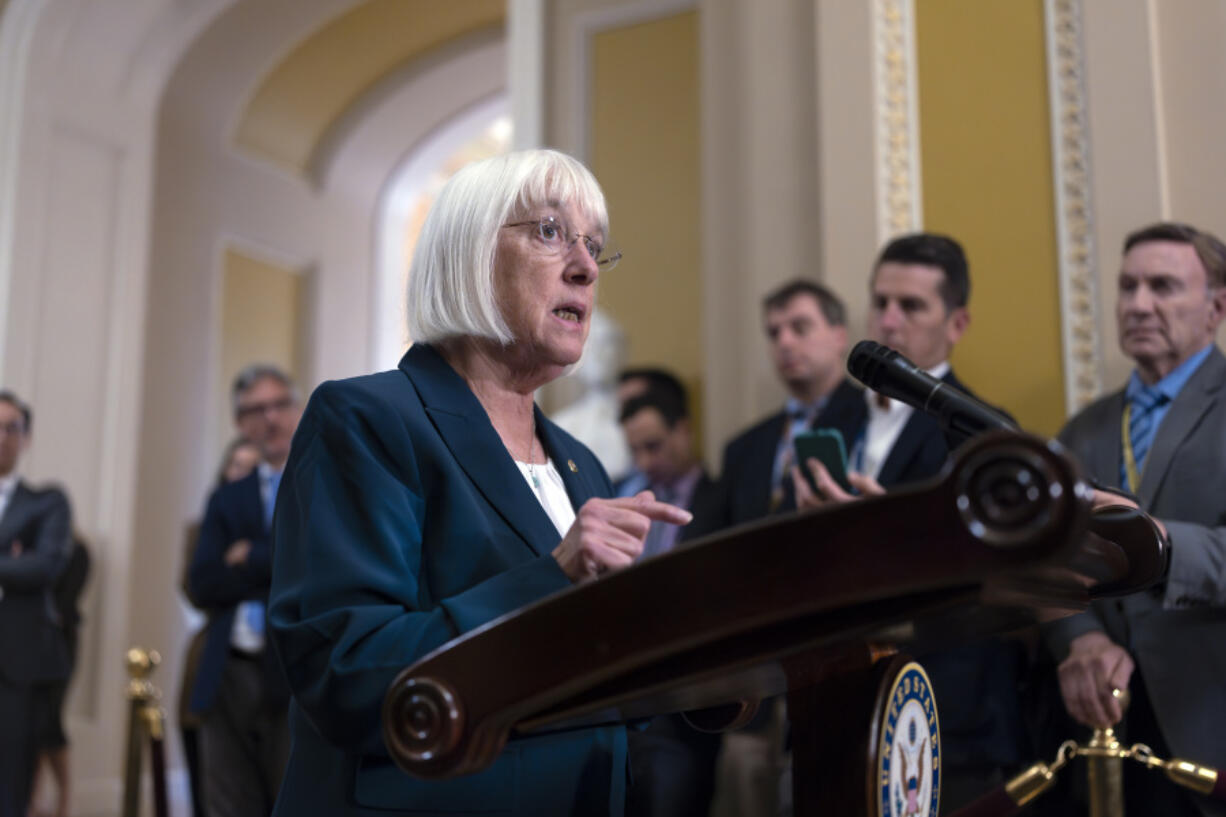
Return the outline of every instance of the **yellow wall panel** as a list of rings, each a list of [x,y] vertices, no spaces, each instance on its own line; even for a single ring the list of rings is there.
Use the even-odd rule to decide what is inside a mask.
[[[612,235],[625,253],[625,259],[599,282],[599,304],[627,332],[631,365],[663,365],[677,372],[689,388],[694,419],[701,418],[701,315],[702,293],[699,228],[700,160],[698,14],[689,12],[596,34],[592,46],[592,85],[589,91],[591,166],[608,198]]]
[[[1057,250],[1042,0],[917,0],[916,7],[917,69],[925,230],[949,233],[963,243],[972,266],[971,327],[952,358],[960,377],[986,399],[1010,410],[1025,428],[1046,434],[1056,433],[1065,418]]]
[[[229,439],[233,425],[229,394],[234,376],[250,363],[271,363],[283,369],[301,384],[304,376],[301,349],[301,310],[304,288],[302,275],[293,270],[254,258],[236,250],[227,249],[224,259],[221,332],[221,374],[224,394],[221,429],[225,430],[223,439]]]

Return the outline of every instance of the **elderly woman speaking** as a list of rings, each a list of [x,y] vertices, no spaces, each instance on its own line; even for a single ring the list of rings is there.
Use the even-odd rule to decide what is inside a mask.
[[[545,418],[533,401],[533,392],[579,361],[588,332],[598,276],[619,258],[607,251],[607,215],[603,195],[589,171],[568,155],[542,150],[510,154],[464,167],[444,188],[425,222],[411,268],[408,291],[409,329],[416,342],[393,371],[321,385],[302,417],[278,495],[269,630],[293,690],[291,755],[275,815],[368,815],[409,814],[621,815],[626,785],[626,735],[618,725],[513,739],[492,766],[477,774],[441,781],[418,781],[394,767],[381,738],[379,715],[383,697],[396,672],[447,641],[558,590],[632,564],[653,519],[684,525],[690,514],[645,494],[614,500],[607,475],[590,451]],[[500,667],[489,666],[492,684]]]

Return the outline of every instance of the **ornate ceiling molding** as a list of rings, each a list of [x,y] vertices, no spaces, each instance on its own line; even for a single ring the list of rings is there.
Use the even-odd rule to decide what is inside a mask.
[[[875,0],[873,7],[873,63],[875,92],[876,140],[877,229],[879,244],[900,233],[922,229],[921,178],[913,0]]]
[[[1094,238],[1095,219],[1091,186],[1092,176],[1084,68],[1081,0],[1045,0],[1045,11],[1053,157],[1053,179],[1055,191],[1066,405],[1070,415],[1096,398],[1103,389],[1102,341],[1099,320],[1098,266]]]

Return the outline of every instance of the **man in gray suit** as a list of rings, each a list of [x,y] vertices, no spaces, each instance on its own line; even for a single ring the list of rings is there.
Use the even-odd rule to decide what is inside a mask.
[[[1226,769],[1226,360],[1213,342],[1226,309],[1226,246],[1214,236],[1184,224],[1161,223],[1138,230],[1127,237],[1118,280],[1117,315],[1120,347],[1137,365],[1125,388],[1092,404],[1069,422],[1059,436],[1100,483],[1120,487],[1138,497],[1141,506],[1169,532],[1172,553],[1168,576],[1160,585],[1121,599],[1096,602],[1090,611],[1052,625],[1047,638],[1059,663],[1060,691],[1070,716],[1088,726],[1112,724],[1123,718],[1124,740],[1147,743],[1164,758],[1173,754]],[[1221,805],[1179,789],[1159,774],[1128,763],[1124,788],[1130,813],[1162,815],[1224,815]],[[1111,694],[1113,689],[1130,689],[1132,702],[1125,713]]]
[[[46,703],[39,697],[50,695],[55,682],[67,678],[70,660],[60,631],[51,591],[71,552],[70,513],[66,496],[56,488],[34,490],[18,476],[17,463],[29,440],[31,416],[28,407],[11,392],[0,390],[0,817],[25,817],[37,756],[35,716]]]

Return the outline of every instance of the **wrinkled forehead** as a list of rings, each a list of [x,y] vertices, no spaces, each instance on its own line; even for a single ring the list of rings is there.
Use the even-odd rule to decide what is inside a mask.
[[[1180,278],[1189,282],[1208,281],[1208,275],[1193,245],[1189,243],[1169,241],[1150,241],[1136,244],[1126,252],[1121,262],[1120,274],[1136,277],[1155,277],[1170,276]]]

